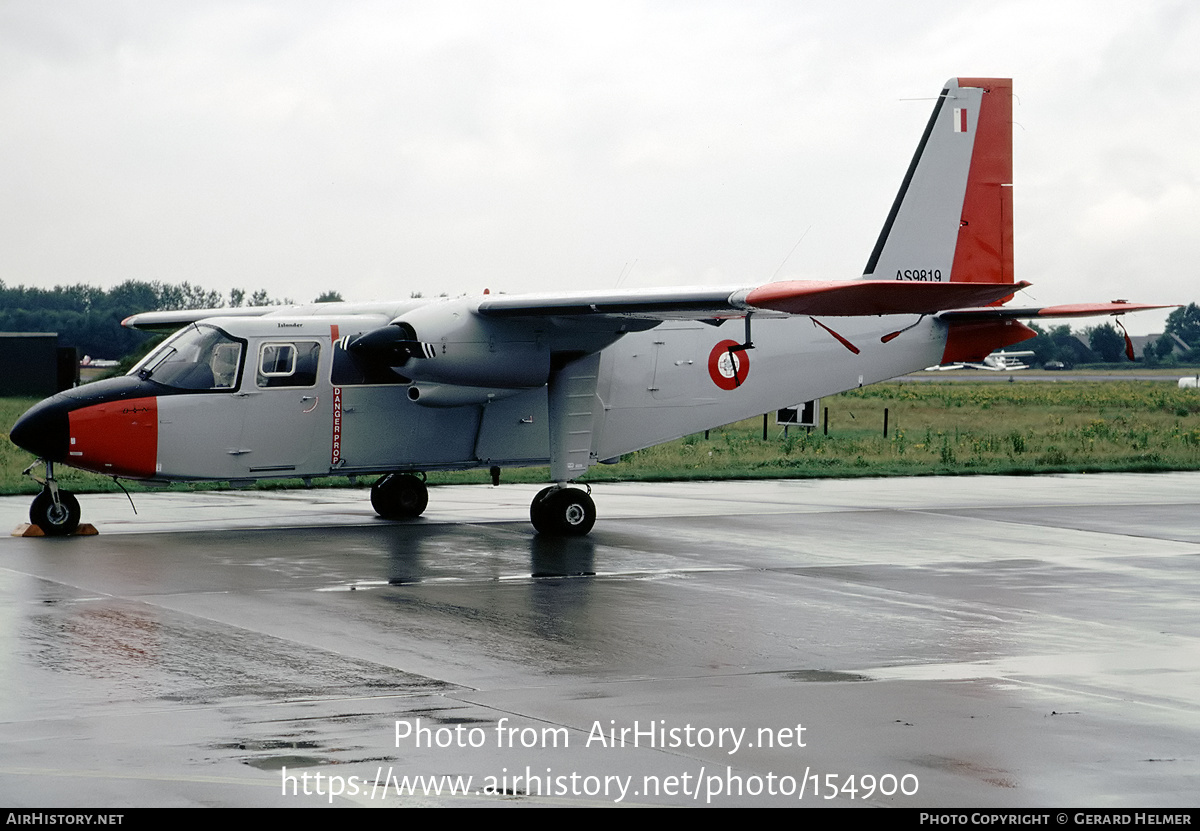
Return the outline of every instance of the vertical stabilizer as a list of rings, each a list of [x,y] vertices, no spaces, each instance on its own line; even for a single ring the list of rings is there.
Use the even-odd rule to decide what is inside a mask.
[[[864,278],[946,282],[1013,283],[1011,79],[952,78],[942,91],[866,267]]]

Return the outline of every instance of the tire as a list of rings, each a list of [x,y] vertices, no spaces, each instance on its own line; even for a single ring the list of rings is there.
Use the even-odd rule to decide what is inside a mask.
[[[424,482],[416,476],[409,474],[392,474],[383,477],[372,486],[371,493],[372,506],[378,515],[386,519],[410,519],[420,516],[428,505],[428,491]]]
[[[558,489],[552,486],[539,491],[532,501],[530,507],[530,518],[535,530],[541,533],[553,533],[552,526],[552,520],[547,511],[547,499]]]
[[[573,488],[548,488],[538,493],[531,505],[531,520],[535,528],[539,533],[551,536],[583,536],[589,533],[595,523],[596,513],[594,502],[586,492]]]
[[[44,490],[36,496],[31,506],[29,515],[31,523],[39,527],[46,536],[63,536],[71,534],[77,530],[81,517],[80,505],[71,492],[58,490],[59,504],[55,505],[53,498],[48,490]]]

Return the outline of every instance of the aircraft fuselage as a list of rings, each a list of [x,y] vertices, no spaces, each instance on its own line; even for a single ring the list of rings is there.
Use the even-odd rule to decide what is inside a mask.
[[[13,440],[52,462],[133,479],[234,480],[382,473],[395,471],[543,465],[551,461],[548,386],[479,387],[416,381],[396,370],[362,369],[342,347],[342,336],[367,328],[360,318],[315,317],[215,319],[191,326],[163,344],[131,374],[64,392],[35,407],[14,426]],[[677,437],[899,375],[941,360],[947,329],[932,318],[891,318],[829,318],[821,322],[845,341],[808,319],[761,319],[752,324],[754,349],[729,353],[743,335],[740,320],[720,326],[688,321],[667,321],[648,331],[627,333],[599,352],[598,376],[585,402],[595,414],[586,446],[591,464]],[[189,364],[179,362],[167,373],[160,355],[179,345],[208,351]],[[552,361],[553,337],[511,355],[510,360]],[[884,344],[883,336],[917,322],[915,326]],[[454,347],[487,349],[488,340]]]

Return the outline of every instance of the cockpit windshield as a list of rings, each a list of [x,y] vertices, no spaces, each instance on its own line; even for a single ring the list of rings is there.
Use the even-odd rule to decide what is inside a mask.
[[[179,389],[199,391],[234,390],[238,383],[244,342],[232,338],[213,326],[192,324],[172,336],[132,369],[129,374]]]

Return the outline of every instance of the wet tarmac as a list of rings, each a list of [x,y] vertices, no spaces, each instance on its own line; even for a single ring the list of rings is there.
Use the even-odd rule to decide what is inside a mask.
[[[1195,807],[1200,770],[1200,474],[600,485],[594,491],[601,518],[589,538],[555,543],[536,537],[526,518],[536,486],[435,487],[426,517],[406,524],[375,519],[363,490],[141,495],[135,517],[123,495],[81,496],[84,516],[101,535],[67,539],[0,538],[0,803],[7,807],[545,805],[738,805],[958,807]],[[0,528],[24,522],[28,497],[0,499]]]

